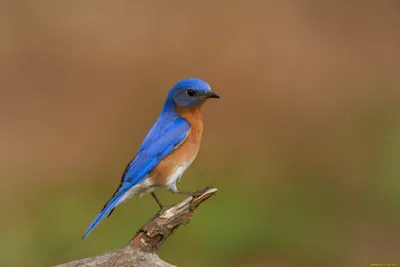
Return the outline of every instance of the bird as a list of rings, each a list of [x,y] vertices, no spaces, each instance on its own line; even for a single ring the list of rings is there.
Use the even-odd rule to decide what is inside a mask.
[[[125,168],[118,188],[102,209],[94,219],[85,232],[82,239],[86,239],[98,224],[103,220],[106,215],[110,216],[116,207],[136,195],[141,196],[145,194],[150,193],[162,210],[164,206],[158,198],[154,191],[159,188],[166,188],[170,192],[194,196],[201,194],[204,190],[195,191],[195,192],[179,190],[176,185],[185,171],[191,164],[194,160],[197,154],[201,143],[203,130],[203,122],[201,108],[208,99],[221,97],[213,91],[208,83],[198,78],[186,78],[176,83],[170,90],[168,94],[162,110],[158,118],[146,136],[137,153]]]

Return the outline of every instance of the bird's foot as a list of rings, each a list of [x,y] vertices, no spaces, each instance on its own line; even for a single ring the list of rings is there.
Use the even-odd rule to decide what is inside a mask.
[[[193,191],[195,192],[189,191],[179,191],[179,193],[188,195],[193,197],[197,197],[202,195],[203,194],[212,187],[207,186],[207,187],[201,190]]]
[[[207,191],[212,187],[207,186],[207,187],[201,190],[198,190],[194,192],[191,192],[192,199],[191,200],[189,204],[189,210],[190,212],[194,212],[193,205],[192,205],[195,198],[196,197],[203,195],[206,191]]]
[[[171,192],[181,194],[187,195],[192,197],[192,198],[189,204],[189,209],[192,213],[193,211],[193,205],[192,205],[195,198],[202,195],[212,187],[207,186],[207,187],[201,190],[198,190],[194,192],[190,191],[180,190],[179,191],[176,187],[172,189],[174,190],[169,189]]]
[[[163,204],[158,198],[153,191],[151,194],[157,203],[160,209],[160,212],[163,210],[167,207],[169,206]]]

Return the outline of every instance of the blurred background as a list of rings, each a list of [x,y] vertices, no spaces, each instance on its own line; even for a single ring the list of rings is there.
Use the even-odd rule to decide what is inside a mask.
[[[160,257],[177,266],[367,266],[374,263],[400,263],[400,1],[320,1],[316,0],[244,1],[40,1],[1,1],[0,6],[0,184],[0,245],[0,266],[48,266],[98,254],[121,247],[159,208],[150,196],[135,198],[118,208],[110,219],[104,220],[85,241],[80,240],[85,229],[114,191],[126,164],[136,152],[161,109],[168,91],[179,79],[197,77],[207,80],[222,99],[204,105],[205,129],[202,147],[196,161],[183,177],[179,185],[181,189],[196,190],[211,184],[219,189],[218,194],[197,211],[190,225],[180,228],[161,248]],[[177,203],[184,198],[162,191],[159,197],[166,203]]]

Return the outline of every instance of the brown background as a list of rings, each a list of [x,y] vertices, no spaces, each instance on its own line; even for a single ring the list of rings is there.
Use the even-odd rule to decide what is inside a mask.
[[[219,195],[200,210],[190,226],[180,229],[160,252],[163,259],[180,266],[322,266],[366,266],[372,263],[400,263],[400,181],[400,120],[400,3],[396,1],[184,1],[1,1],[0,6],[0,108],[1,256],[0,266],[46,266],[98,253],[120,247],[157,209],[150,197],[136,198],[118,209],[110,220],[104,220],[87,241],[80,241],[81,234],[116,187],[125,165],[134,154],[160,111],[169,88],[177,81],[186,77],[198,77],[207,81],[222,98],[205,105],[205,135],[201,151],[194,165],[184,176],[179,186],[185,189],[196,189],[211,184],[219,188]],[[163,191],[162,198],[173,203],[182,199]]]

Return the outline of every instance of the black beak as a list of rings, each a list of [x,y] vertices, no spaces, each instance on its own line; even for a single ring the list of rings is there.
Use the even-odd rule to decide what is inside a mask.
[[[211,92],[208,97],[209,98],[219,98],[221,97],[216,94],[217,93]]]

